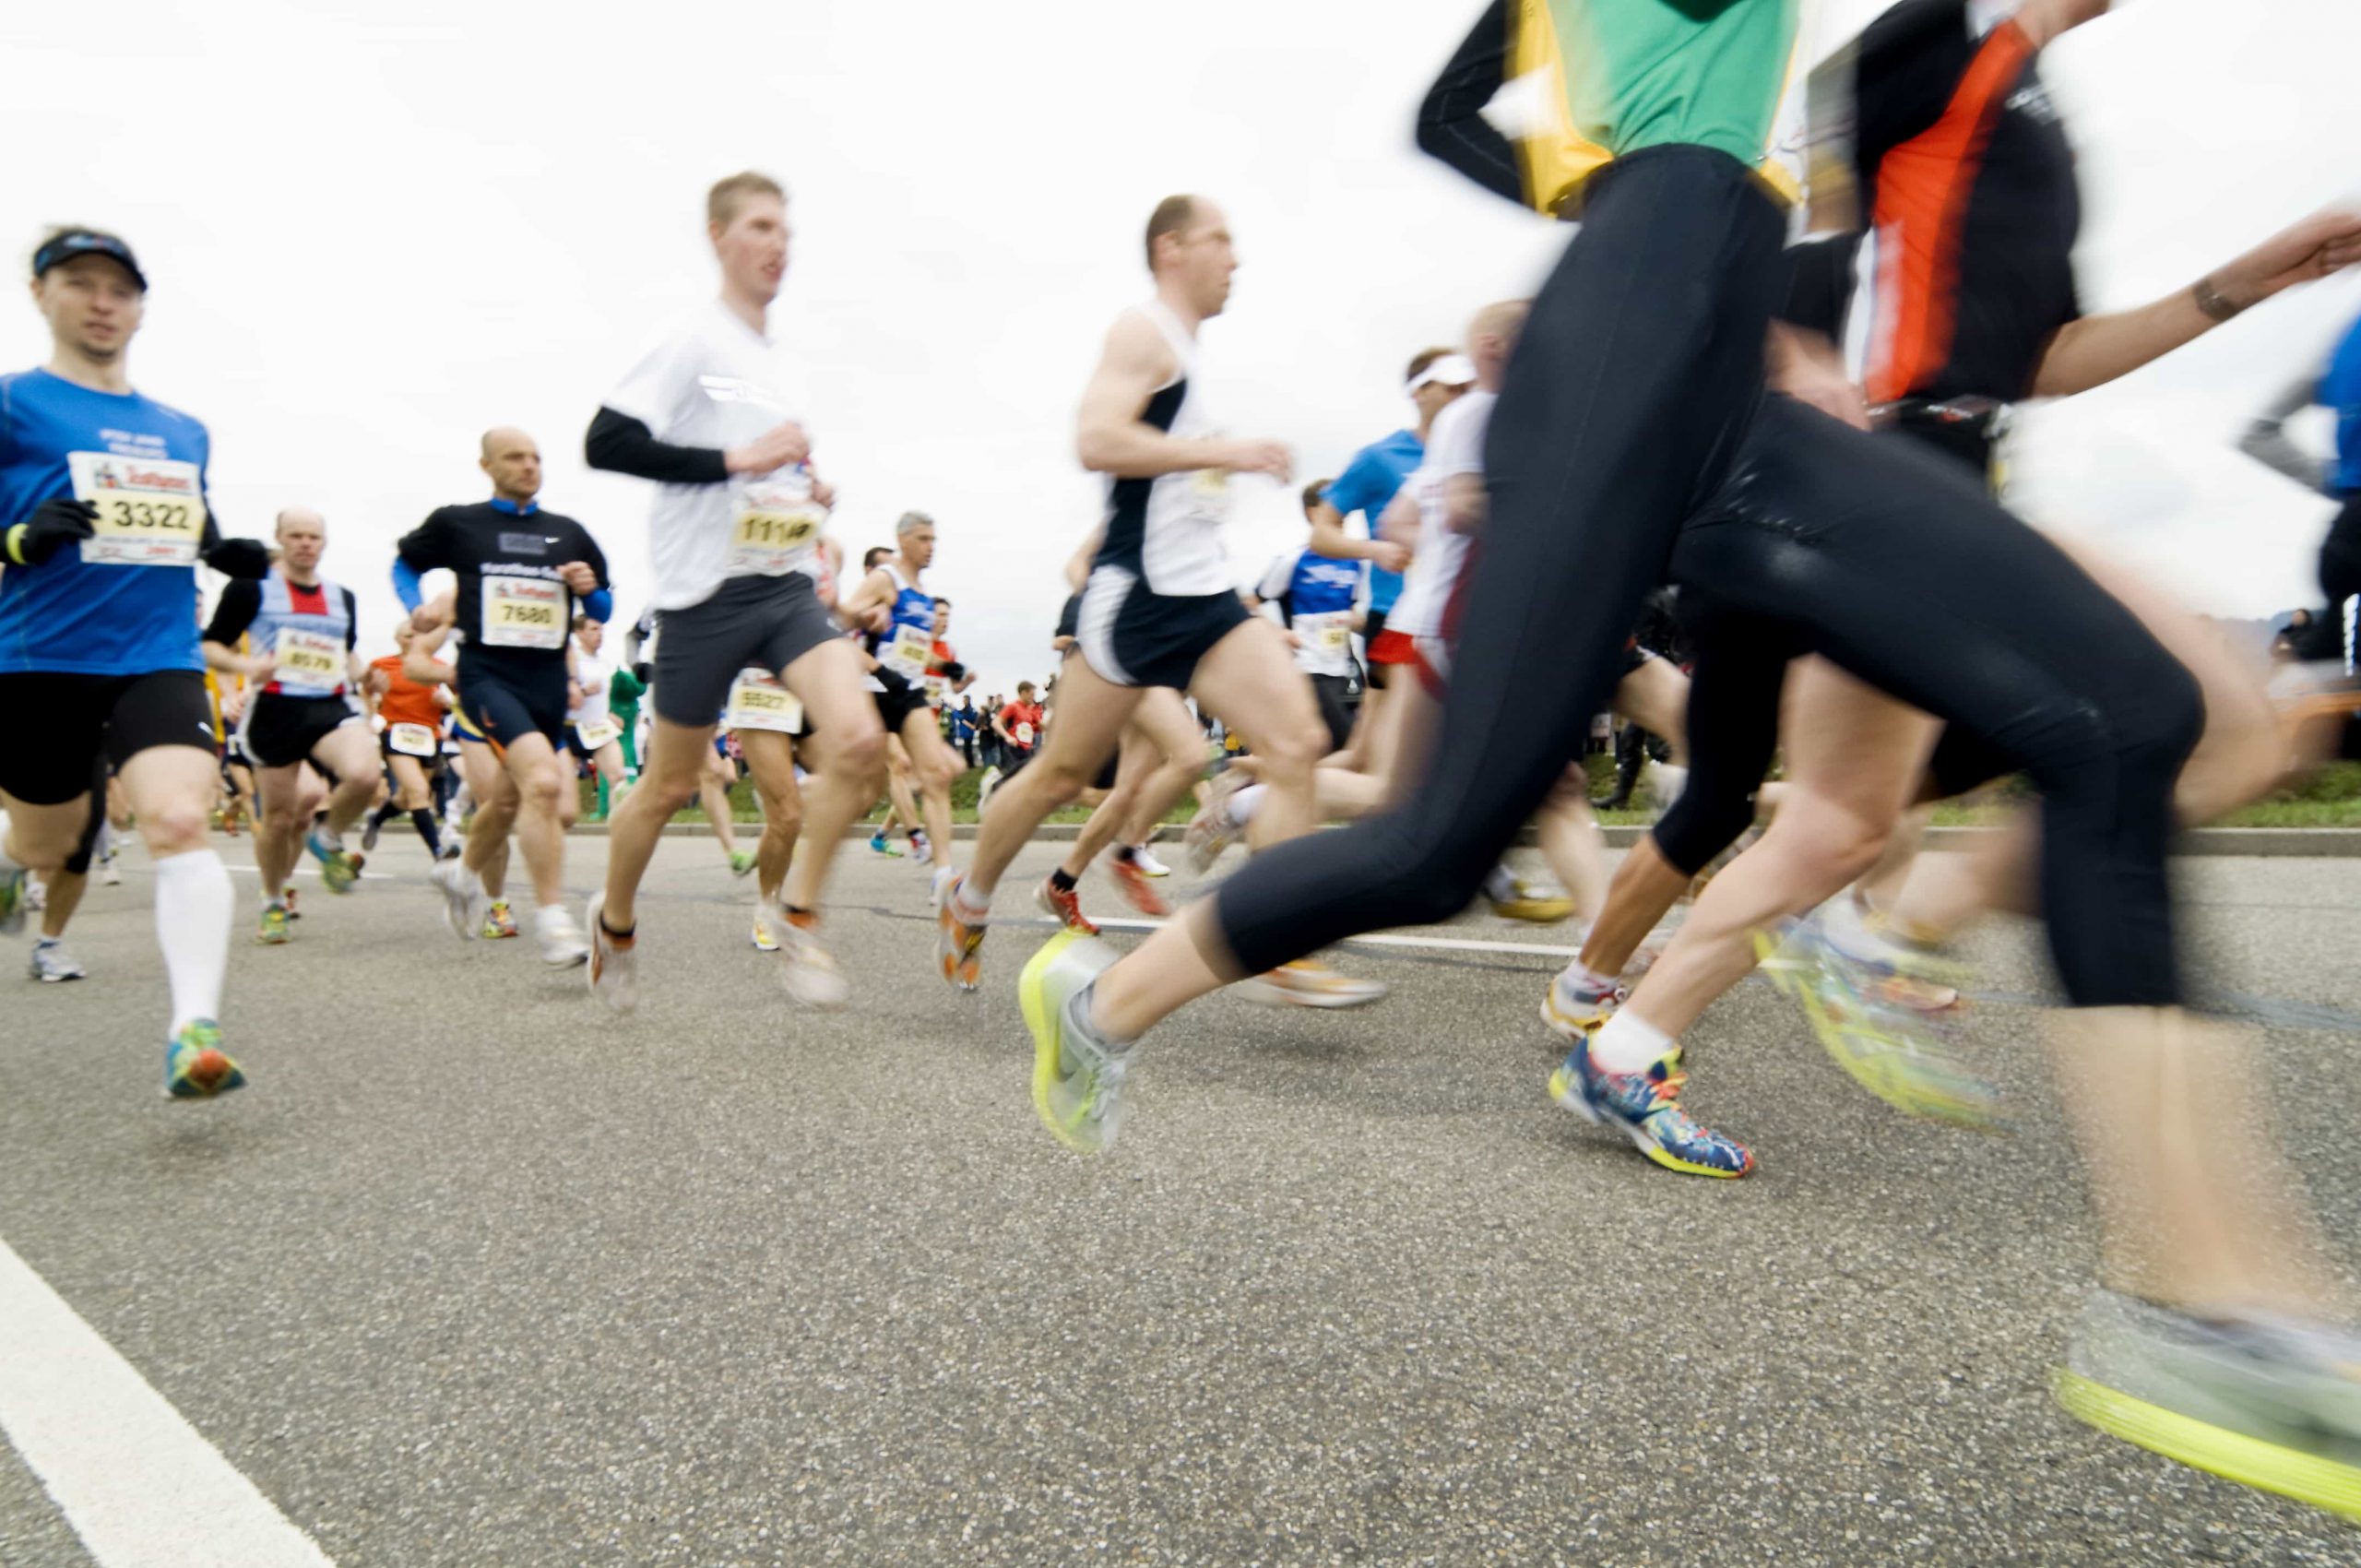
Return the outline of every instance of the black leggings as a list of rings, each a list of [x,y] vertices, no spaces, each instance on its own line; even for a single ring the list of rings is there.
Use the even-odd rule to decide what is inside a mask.
[[[2165,866],[2175,782],[2203,726],[2198,683],[2121,605],[2042,536],[2001,509],[1960,467],[1904,442],[1873,438],[1786,398],[1769,399],[1723,495],[1683,533],[1671,564],[1685,602],[1697,599],[1701,623],[1726,647],[1745,619],[1792,651],[1816,651],[1861,679],[1951,723],[1945,745],[1959,762],[1938,771],[1954,788],[2006,766],[2024,767],[2042,792],[2041,894],[2053,954],[2069,998],[2076,1006],[2169,1005],[2180,1001]],[[1775,688],[1757,694],[1731,753],[1741,768],[1749,747],[1768,758],[1763,726],[1775,724]]]
[[[1491,516],[1471,580],[1443,722],[1423,781],[1398,809],[1335,832],[1308,835],[1258,856],[1216,892],[1215,914],[1231,956],[1248,973],[1267,969],[1359,932],[1445,920],[1465,906],[1518,829],[1548,796],[1623,670],[1623,648],[1645,593],[1660,582],[1680,522],[1715,492],[1761,397],[1763,339],[1780,281],[1781,216],[1756,181],[1732,158],[1691,146],[1638,152],[1594,176],[1582,228],[1534,303],[1490,425],[1487,456]]]

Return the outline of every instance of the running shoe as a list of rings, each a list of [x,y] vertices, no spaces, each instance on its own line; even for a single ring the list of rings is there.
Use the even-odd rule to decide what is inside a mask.
[[[816,935],[817,915],[789,913],[778,926],[784,960],[778,976],[784,992],[798,1004],[819,1010],[835,1010],[844,1006],[849,995],[849,985],[836,959],[819,943]]]
[[[270,904],[265,906],[260,914],[255,939],[256,944],[269,945],[284,944],[290,941],[291,932],[287,910],[281,905]]]
[[[1735,1141],[1695,1123],[1681,1108],[1679,1098],[1687,1077],[1679,1069],[1677,1047],[1642,1074],[1611,1074],[1599,1071],[1591,1060],[1591,1040],[1580,1038],[1548,1081],[1552,1099],[1593,1123],[1620,1130],[1650,1160],[1675,1171],[1725,1179],[1743,1177],[1754,1168],[1750,1152]]]
[[[480,932],[481,937],[487,940],[516,938],[520,933],[509,904],[505,899],[491,901],[487,907]]]
[[[1230,818],[1228,808],[1231,798],[1250,781],[1240,772],[1232,768],[1216,776],[1208,786],[1204,802],[1184,830],[1183,851],[1195,873],[1204,874],[1240,835],[1242,828]]]
[[[56,939],[42,938],[34,944],[30,956],[29,972],[30,979],[46,983],[60,983],[85,978],[87,972],[82,965],[71,956]]]
[[[1003,777],[1002,770],[996,766],[986,768],[979,782],[976,809],[979,818],[987,806],[990,799]]]
[[[1169,867],[1159,861],[1149,852],[1147,844],[1144,843],[1133,847],[1131,862],[1143,875],[1151,879],[1161,879],[1171,875]]]
[[[757,856],[753,851],[741,850],[731,850],[729,856],[730,871],[733,877],[742,879],[752,873],[757,866]]]
[[[1057,919],[1064,929],[1089,936],[1098,935],[1100,928],[1083,913],[1079,902],[1077,890],[1071,888],[1061,890],[1048,878],[1036,888],[1036,901],[1043,910]]]
[[[2361,1338],[2325,1326],[2281,1319],[2209,1321],[2112,1291],[2098,1290],[2091,1297],[2055,1384],[2057,1399],[2070,1415],[2104,1431],[2190,1467],[2361,1521]]]
[[[1141,914],[1152,919],[1161,919],[1169,915],[1169,908],[1147,877],[1133,861],[1121,857],[1111,857],[1108,863],[1109,874],[1128,904]]]
[[[218,1024],[208,1019],[197,1019],[186,1024],[166,1046],[164,1067],[164,1091],[172,1098],[184,1099],[210,1098],[243,1087],[246,1082],[240,1069],[219,1048],[220,1033]]]
[[[1498,886],[1488,885],[1485,892],[1495,912],[1503,918],[1533,923],[1554,924],[1568,919],[1574,911],[1574,901],[1564,893],[1532,884],[1510,875]]]
[[[979,988],[980,948],[988,929],[986,918],[979,914],[971,919],[961,897],[965,879],[955,875],[943,884],[937,900],[938,956],[943,979],[960,992],[972,993]]]
[[[47,885],[44,882],[29,876],[24,888],[24,904],[27,911],[36,913],[45,911],[47,904]]]
[[[1301,959],[1240,981],[1232,989],[1240,998],[1261,1004],[1333,1009],[1349,1008],[1378,1002],[1390,992],[1384,982],[1346,976],[1312,960]]]
[[[782,949],[777,930],[787,921],[785,912],[768,901],[758,901],[753,914],[751,937],[753,946],[761,952],[775,953]]]
[[[350,893],[359,878],[359,870],[349,852],[339,845],[330,841],[322,831],[315,828],[306,837],[306,849],[320,863],[320,878],[329,891],[339,895]]]
[[[590,958],[590,945],[584,933],[563,905],[553,904],[539,908],[536,912],[536,932],[544,963],[552,968],[571,968],[584,963]]]
[[[363,853],[374,853],[381,833],[382,820],[373,812],[367,818],[362,835],[362,849]]]
[[[928,835],[922,830],[913,829],[908,836],[909,856],[915,864],[923,866],[931,863],[933,857],[931,844]]]
[[[1560,971],[1547,989],[1541,1009],[1542,1021],[1560,1035],[1578,1039],[1604,1024],[1628,997],[1630,992],[1619,983],[1576,977],[1572,967]]]
[[[122,877],[117,862],[117,852],[111,849],[101,858],[98,873],[98,882],[105,886],[119,886],[122,883]]]
[[[1810,926],[1793,927],[1784,942],[1769,933],[1757,933],[1756,947],[1763,972],[1800,1008],[1819,1041],[1847,1075],[1881,1100],[1904,1113],[1982,1132],[2006,1132],[2007,1117],[1999,1092],[1977,1076],[1934,1032],[1919,1012],[1875,999],[1880,977],[1820,939]]]
[[[602,896],[592,896],[587,907],[583,928],[590,933],[587,976],[590,992],[616,1012],[629,1014],[635,1009],[638,998],[635,943],[635,933],[620,937],[608,931],[601,919]]]
[[[898,859],[904,857],[904,851],[892,845],[882,830],[872,835],[868,845],[873,852],[885,857]]]
[[[1035,1043],[1034,1105],[1044,1126],[1065,1146],[1082,1154],[1104,1153],[1118,1137],[1124,1111],[1123,1089],[1131,1057],[1130,1049],[1111,1050],[1088,1026],[1089,987],[1116,956],[1110,949],[1074,932],[1063,932],[1054,936],[1026,962],[1019,980],[1021,1008]]]
[[[280,901],[291,920],[302,918],[298,902],[298,889],[291,885],[281,890]]]
[[[1863,910],[1855,899],[1847,897],[1834,899],[1809,917],[1806,923],[1817,939],[1862,968],[1883,978],[1875,990],[1881,998],[1921,1012],[1940,1012],[1961,1004],[1960,987],[1966,983],[1970,973],[1966,967],[1944,959],[1929,948],[1903,939],[1882,914]]]
[[[444,896],[446,924],[462,940],[475,940],[486,921],[488,901],[480,878],[466,867],[462,860],[438,861],[430,872],[430,879]]]
[[[28,893],[30,881],[29,871],[20,865],[0,874],[0,934],[13,934],[22,930],[30,906]]]

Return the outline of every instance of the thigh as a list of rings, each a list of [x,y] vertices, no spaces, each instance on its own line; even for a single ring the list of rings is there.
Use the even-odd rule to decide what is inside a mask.
[[[429,783],[425,769],[419,759],[400,754],[392,754],[387,760],[397,789],[406,797],[415,797],[429,792]]]
[[[1249,747],[1258,753],[1271,750],[1270,735],[1286,731],[1305,731],[1319,727],[1320,718],[1311,682],[1297,666],[1282,634],[1271,622],[1256,617],[1240,622],[1200,659],[1189,690],[1204,707],[1215,713],[1244,737]]]
[[[1123,731],[1142,706],[1145,688],[1118,683],[1103,675],[1080,655],[1065,659],[1059,677],[1056,717],[1038,748],[1039,754],[1076,778],[1087,782],[1117,750]],[[1014,757],[1006,772],[1022,764]]]
[[[348,782],[367,779],[377,772],[378,746],[363,721],[357,715],[321,737],[312,749],[312,756],[323,763],[340,779]]]
[[[1941,725],[1936,719],[1902,702],[1821,657],[1798,659],[1791,674],[1783,726],[1789,780],[1796,788],[1868,822],[1881,825],[1896,820],[1913,802]]]
[[[851,645],[839,636],[813,647],[779,671],[780,678],[803,706],[813,731],[826,735],[831,751],[841,755],[845,747],[882,732],[883,727],[872,695],[864,688],[864,667]]]
[[[757,789],[771,800],[786,802],[797,802],[801,797],[796,778],[794,745],[791,738],[782,733],[756,731],[737,731],[739,742]]]
[[[1159,687],[1146,691],[1132,716],[1132,724],[1152,740],[1167,760],[1177,763],[1192,759],[1203,762],[1209,751],[1204,733],[1190,713],[1184,697],[1176,690]]]
[[[1689,679],[1662,657],[1649,658],[1619,681],[1615,695],[1617,710],[1645,730],[1668,740],[1683,739],[1686,733]]]
[[[713,755],[711,742],[717,726],[711,725],[681,725],[658,715],[652,727],[650,743],[643,766],[643,780],[665,789],[693,791],[706,774]]]
[[[218,770],[203,748],[175,744],[143,748],[116,771],[134,816],[151,826],[168,819],[174,808],[209,809],[219,785]]]
[[[297,763],[279,766],[262,766],[255,770],[257,798],[266,814],[283,814],[296,813],[300,808],[304,792],[304,765]]]

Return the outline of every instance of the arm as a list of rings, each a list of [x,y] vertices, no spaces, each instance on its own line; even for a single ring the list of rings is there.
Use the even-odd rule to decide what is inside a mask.
[[[1064,576],[1072,593],[1080,593],[1086,585],[1093,564],[1104,539],[1104,522],[1092,529],[1074,555],[1070,556],[1064,567]]]
[[[2324,491],[2329,481],[2329,465],[2308,455],[2284,434],[2285,422],[2318,401],[2318,376],[2308,374],[2291,385],[2252,422],[2239,444],[2242,452],[2284,476],[2315,491]]]
[[[1415,133],[1417,146],[1482,188],[1523,207],[1527,205],[1523,171],[1515,147],[1481,114],[1508,77],[1511,16],[1507,0],[1492,0],[1429,90],[1418,110]]]
[[[890,606],[896,592],[890,576],[882,568],[865,575],[838,602],[837,610],[848,624],[859,624],[873,612]]]
[[[2196,339],[2230,317],[2289,288],[2324,277],[2361,260],[2361,212],[2329,209],[2296,224],[2186,289],[2138,309],[2083,318],[2067,325],[2053,339],[2035,374],[2035,396],[2069,396],[2112,381]]]
[[[267,681],[275,669],[275,658],[267,650],[249,657],[235,652],[235,646],[251,626],[260,611],[260,589],[251,580],[234,580],[224,588],[201,639],[200,648],[208,669],[241,675],[255,681]]]
[[[1415,552],[1420,519],[1420,505],[1412,493],[1410,485],[1406,483],[1399,489],[1380,517],[1375,531],[1381,542],[1396,544],[1406,552]],[[1401,565],[1390,565],[1387,569],[1401,570]]]
[[[726,482],[731,474],[727,454],[723,449],[687,446],[658,441],[647,422],[602,406],[593,418],[585,438],[585,457],[591,469],[622,473],[658,482],[686,485],[707,485]]]
[[[1267,473],[1284,480],[1288,464],[1285,449],[1275,443],[1179,438],[1146,424],[1141,416],[1157,391],[1170,381],[1178,368],[1170,348],[1154,324],[1137,312],[1126,312],[1109,330],[1098,366],[1085,390],[1077,422],[1076,453],[1085,469],[1120,478],[1150,478],[1209,469]]]

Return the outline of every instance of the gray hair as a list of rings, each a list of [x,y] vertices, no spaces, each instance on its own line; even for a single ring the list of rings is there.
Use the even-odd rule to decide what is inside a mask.
[[[896,538],[908,536],[921,528],[934,528],[934,520],[927,514],[916,510],[904,513],[896,525]]]

